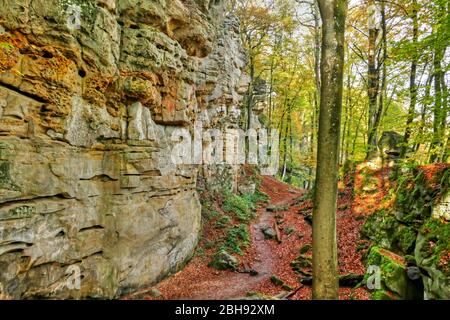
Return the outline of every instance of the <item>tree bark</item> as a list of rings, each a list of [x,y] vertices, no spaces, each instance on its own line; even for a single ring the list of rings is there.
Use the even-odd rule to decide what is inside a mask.
[[[441,52],[440,48],[436,48],[434,55],[434,90],[435,100],[434,105],[433,136],[433,140],[430,146],[430,162],[436,162],[438,159],[438,149],[442,144],[442,110],[442,88],[441,81],[442,79],[441,74],[442,70],[441,61],[443,58],[443,52]]]
[[[253,99],[254,92],[255,70],[254,61],[253,57],[250,57],[250,81],[248,90],[247,103],[247,129],[248,131],[251,127],[252,123],[252,119]]]
[[[318,0],[322,23],[322,48],[321,71],[321,91],[319,125],[317,161],[317,170],[313,219],[313,299],[338,299],[338,282],[336,226],[337,191],[340,131],[340,127],[342,108],[344,58],[344,44],[345,24],[347,9],[347,0]]]
[[[418,59],[418,54],[414,51],[411,65],[410,76],[410,102],[404,137],[403,145],[401,151],[400,157],[403,158],[405,157],[408,147],[408,143],[412,132],[411,126],[414,120],[416,114],[415,110],[417,102],[417,87],[416,82]],[[414,45],[416,45],[418,40],[419,25],[418,24],[417,0],[413,0],[412,18],[413,24],[413,34],[412,41]],[[416,51],[416,46],[413,47]]]
[[[367,87],[369,102],[368,125],[367,158],[371,157],[377,148],[377,130],[376,125],[377,109],[377,105],[379,90],[379,69],[376,58],[377,54],[377,40],[379,32],[378,24],[376,22],[376,6],[374,0],[369,0],[369,28],[368,51],[368,68]]]
[[[345,158],[345,143],[347,139],[347,134],[346,136],[348,121],[349,123],[349,114],[351,87],[351,70],[350,65],[349,65],[347,73],[347,87],[346,102],[344,106],[344,120],[342,132],[340,155],[340,165],[342,165],[346,159]]]

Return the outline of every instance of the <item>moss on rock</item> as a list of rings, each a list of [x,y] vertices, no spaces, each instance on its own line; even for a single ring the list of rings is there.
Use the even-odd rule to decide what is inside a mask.
[[[381,279],[381,288],[374,288],[378,290],[388,290],[396,294],[400,298],[406,297],[407,293],[407,282],[408,282],[405,263],[401,257],[389,251],[376,246],[373,246],[370,251],[367,258],[367,265],[379,267]]]

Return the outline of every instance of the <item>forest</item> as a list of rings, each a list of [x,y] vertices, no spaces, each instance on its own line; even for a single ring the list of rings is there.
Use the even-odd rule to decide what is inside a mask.
[[[447,85],[449,30],[448,1],[350,1],[338,5],[345,6],[346,19],[343,42],[338,44],[345,53],[342,78],[342,109],[340,123],[339,165],[343,166],[348,161],[359,162],[371,158],[381,138],[394,139],[399,147],[397,156],[406,164],[425,164],[447,162],[449,157],[448,126],[448,90]],[[315,170],[321,93],[322,21],[317,1],[234,1],[232,9],[240,19],[243,43],[248,54],[248,73],[251,78],[252,94],[248,94],[247,108],[257,103],[256,95],[263,93],[269,95],[259,120],[269,127],[277,128],[280,132],[281,164],[280,180],[305,188],[311,188]]]

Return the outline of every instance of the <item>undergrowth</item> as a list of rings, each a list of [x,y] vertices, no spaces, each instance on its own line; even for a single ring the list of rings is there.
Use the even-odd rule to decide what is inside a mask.
[[[226,261],[235,259],[239,261],[234,255],[243,256],[251,243],[251,238],[249,224],[255,219],[258,206],[261,202],[268,202],[268,196],[259,191],[259,184],[257,178],[253,177],[252,180],[257,182],[256,193],[241,195],[235,194],[225,187],[217,192],[210,194],[203,192],[201,196],[202,202],[202,214],[204,221],[213,231],[216,239],[205,239],[203,247],[211,252],[211,257],[210,266],[219,269],[224,269],[228,264],[228,268],[233,269],[236,267],[235,261]]]

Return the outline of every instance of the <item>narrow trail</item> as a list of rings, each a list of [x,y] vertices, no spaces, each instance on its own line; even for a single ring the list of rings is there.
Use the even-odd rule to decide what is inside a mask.
[[[192,292],[189,296],[190,299],[197,300],[202,300],[231,299],[240,297],[244,297],[247,292],[253,290],[255,286],[265,280],[269,279],[272,275],[276,266],[276,260],[269,241],[267,241],[261,231],[264,226],[269,226],[273,225],[273,213],[266,211],[265,208],[259,208],[259,217],[257,221],[251,225],[252,244],[256,252],[253,263],[251,263],[250,267],[258,272],[258,276],[251,276],[247,274],[239,273],[226,274],[211,281],[206,281],[202,283],[205,288],[198,292]],[[267,177],[263,182],[262,191],[268,193],[269,195],[275,191],[283,195],[274,200],[271,196],[270,204],[277,206],[289,206],[303,191],[283,184],[272,178]]]
[[[271,177],[264,177],[260,189],[270,197],[269,205],[280,207],[285,207],[286,211],[272,212],[266,211],[266,206],[261,206],[258,210],[258,218],[250,227],[252,245],[241,259],[249,267],[259,273],[255,276],[231,271],[221,271],[208,267],[208,257],[196,255],[187,265],[184,269],[163,281],[153,288],[141,291],[126,299],[155,299],[150,293],[150,289],[155,289],[163,295],[156,299],[177,300],[181,299],[192,300],[218,300],[235,299],[245,297],[249,291],[259,292],[269,296],[274,296],[283,291],[280,287],[272,283],[270,277],[276,276],[295,289],[299,289],[296,294],[289,298],[298,300],[311,299],[311,287],[299,285],[299,276],[292,270],[290,263],[298,256],[300,248],[306,244],[310,244],[312,240],[311,227],[304,219],[303,215],[299,214],[299,210],[313,210],[311,201],[297,202],[305,191],[283,183]],[[350,272],[359,272],[363,269],[355,250],[359,228],[353,215],[348,209],[338,213],[338,223],[340,238],[339,251],[343,261],[339,263],[341,273]],[[265,239],[262,229],[265,226],[273,226],[277,220],[281,222],[281,230],[295,230],[288,234],[282,231],[282,243]],[[355,294],[348,288],[340,288],[340,299],[347,299]],[[365,299],[364,293],[358,293],[356,298]]]

